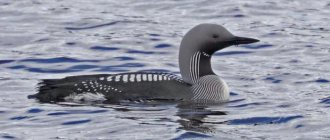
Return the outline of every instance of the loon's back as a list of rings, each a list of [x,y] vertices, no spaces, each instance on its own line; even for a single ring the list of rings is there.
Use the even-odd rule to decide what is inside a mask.
[[[135,100],[146,99],[155,100],[159,99],[166,100],[190,100],[193,96],[191,92],[191,85],[185,82],[180,78],[173,74],[165,73],[143,72],[136,72],[132,73],[110,74],[88,75],[84,75],[67,77],[62,79],[46,79],[40,82],[39,93],[36,94],[36,98],[43,102],[75,101],[93,100],[87,98],[95,98],[94,100],[105,100],[109,101],[130,100]]]

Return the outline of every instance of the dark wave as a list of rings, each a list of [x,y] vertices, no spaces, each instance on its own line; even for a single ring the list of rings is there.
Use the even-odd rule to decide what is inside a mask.
[[[82,30],[91,29],[107,26],[111,26],[119,23],[123,21],[115,21],[113,22],[112,22],[101,24],[89,26],[83,27],[65,27],[65,29],[70,30]]]
[[[98,62],[101,60],[82,60],[73,58],[65,57],[58,57],[54,58],[37,58],[27,59],[19,60],[19,62],[28,62],[43,63],[70,63],[85,62]]]
[[[230,125],[251,125],[268,124],[275,124],[286,123],[292,120],[300,118],[303,118],[303,116],[299,115],[295,116],[281,117],[255,117],[240,119],[229,120],[228,123]]]
[[[221,56],[232,55],[247,54],[254,53],[250,51],[228,51],[226,52],[218,52],[213,55],[217,56]]]

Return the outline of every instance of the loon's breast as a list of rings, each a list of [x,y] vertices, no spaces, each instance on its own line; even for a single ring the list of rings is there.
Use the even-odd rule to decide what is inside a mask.
[[[215,75],[208,75],[201,77],[193,84],[191,88],[193,93],[193,97],[192,100],[199,102],[224,102],[229,100],[229,90],[228,86],[225,81],[222,80],[219,76]]]
[[[68,77],[61,79],[53,79],[43,80],[39,89],[39,92],[36,97],[43,102],[53,102],[69,100],[87,100],[88,97],[97,99],[95,95],[98,95],[102,97],[107,100],[114,100],[112,101],[123,100],[156,99],[184,100],[188,100],[192,98],[191,88],[190,84],[186,83],[179,77],[173,74],[165,73],[137,72],[132,73],[111,74],[91,75],[85,75]]]

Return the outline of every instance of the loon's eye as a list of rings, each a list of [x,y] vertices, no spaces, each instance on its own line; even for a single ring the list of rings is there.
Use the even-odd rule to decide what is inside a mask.
[[[220,37],[216,34],[213,34],[212,36],[213,38],[217,38]]]

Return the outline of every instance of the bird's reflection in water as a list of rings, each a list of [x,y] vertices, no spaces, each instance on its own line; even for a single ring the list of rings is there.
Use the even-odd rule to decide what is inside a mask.
[[[178,109],[177,116],[179,116],[181,119],[178,120],[178,123],[180,123],[181,127],[180,129],[191,131],[206,133],[211,133],[215,132],[214,124],[220,124],[217,122],[208,122],[207,123],[206,118],[211,115],[226,115],[226,113],[222,111],[213,111],[207,108],[211,105],[210,104],[206,104],[198,103],[200,104],[192,103],[181,103],[177,105]],[[220,123],[224,123],[225,122],[220,122]]]
[[[58,104],[66,106],[88,106],[92,105],[93,106],[97,106],[103,108],[110,108],[115,110],[119,112],[142,111],[160,111],[168,109],[167,107],[170,106],[178,110],[174,115],[180,117],[180,119],[173,121],[173,119],[162,119],[164,120],[174,122],[180,124],[179,130],[183,130],[204,133],[211,133],[215,132],[214,124],[223,124],[227,122],[210,122],[206,121],[207,117],[211,116],[226,115],[226,112],[222,111],[216,111],[208,109],[211,106],[216,106],[221,108],[222,104],[209,104],[201,103],[181,102],[165,100],[153,100],[151,101],[132,102],[130,101],[124,102],[120,102],[112,103],[114,102],[90,103],[68,103],[64,102]],[[134,117],[134,120],[140,120],[136,118],[142,119],[144,115],[138,117]],[[167,118],[171,118],[173,116],[162,116]],[[132,117],[122,117],[128,119]],[[145,121],[144,124],[148,124]],[[148,122],[151,124],[153,122]]]

